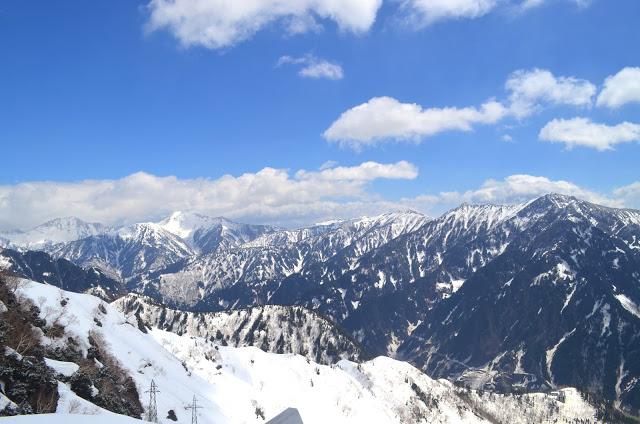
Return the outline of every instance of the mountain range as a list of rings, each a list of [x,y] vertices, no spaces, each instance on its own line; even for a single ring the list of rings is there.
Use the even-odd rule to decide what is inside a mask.
[[[550,391],[568,385],[608,401],[628,413],[639,414],[640,410],[640,211],[608,208],[568,196],[551,194],[517,205],[462,205],[434,219],[412,211],[323,223],[299,229],[284,229],[273,226],[241,224],[188,212],[177,212],[158,222],[115,227],[86,223],[74,218],[54,220],[30,230],[0,233],[5,249],[0,254],[16,273],[41,281],[18,264],[36,248],[47,253],[39,264],[63,260],[104,279],[88,278],[86,286],[74,285],[73,290],[144,296],[128,302],[148,326],[187,331],[171,321],[199,322],[230,311],[244,310],[231,327],[243,325],[266,326],[283,311],[269,310],[266,305],[301,308],[305,316],[300,325],[320,318],[346,334],[342,346],[348,356],[357,351],[363,357],[385,355],[411,362],[432,377],[445,378],[473,388],[504,392]],[[256,340],[272,350],[280,337],[238,332],[221,336],[237,346]],[[309,355],[320,362],[332,360],[315,355],[327,347],[327,340],[315,339]],[[150,305],[174,311],[172,320],[161,319]],[[49,266],[49,284],[56,284],[59,268]],[[190,323],[195,336],[213,336]]]

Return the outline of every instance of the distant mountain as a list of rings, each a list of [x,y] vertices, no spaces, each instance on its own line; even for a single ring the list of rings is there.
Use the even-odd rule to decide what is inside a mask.
[[[168,217],[158,223],[159,226],[184,240],[196,252],[204,254],[213,253],[219,250],[226,250],[240,246],[263,235],[275,232],[278,228],[271,226],[242,224],[234,222],[222,217],[214,218],[195,213],[183,212],[175,212]]]
[[[186,334],[212,340],[220,344],[238,347],[247,346],[255,346],[267,352],[280,353],[295,353],[321,364],[333,364],[342,359],[357,361],[364,359],[360,346],[334,324],[311,311],[301,307],[267,305],[234,311],[211,313],[197,313],[178,311],[167,308],[146,297],[130,294],[117,300],[113,305],[124,313],[136,315],[147,325],[181,335]]]
[[[236,248],[193,257],[179,266],[144,275],[130,283],[130,288],[163,299],[167,304],[199,310],[218,310],[279,302],[271,298],[285,279],[295,276],[305,275],[317,267],[340,258],[345,267],[350,268],[359,257],[384,245],[395,238],[414,231],[429,222],[429,217],[413,212],[400,212],[327,224],[322,224],[297,230],[281,230],[266,234]],[[315,287],[323,282],[321,277],[308,287]]]
[[[123,293],[124,289],[118,282],[105,275],[101,270],[94,268],[84,269],[65,259],[60,258],[56,259],[45,252],[37,251],[30,251],[22,252],[10,249],[0,249],[0,270],[7,271],[14,275],[31,280],[58,287],[64,290],[80,293],[89,293],[106,300],[112,300]]]
[[[19,230],[0,232],[0,243],[5,247],[10,247],[34,250],[41,250],[51,245],[68,242],[100,234],[108,230],[108,227],[101,224],[86,222],[74,217],[65,217],[51,220],[26,231]]]
[[[114,278],[125,280],[137,274],[155,271],[194,255],[193,251],[183,240],[154,223],[142,223],[125,227],[105,233],[66,243],[55,245],[48,249],[51,254],[56,257],[63,257],[84,267],[93,267],[100,268]]]

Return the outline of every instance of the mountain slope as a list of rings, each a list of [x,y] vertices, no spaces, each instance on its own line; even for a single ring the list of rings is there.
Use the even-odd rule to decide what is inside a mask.
[[[434,376],[460,379],[473,387],[534,389],[572,385],[611,400],[637,415],[640,402],[640,388],[637,377],[640,373],[640,315],[636,305],[640,304],[640,251],[634,244],[640,229],[637,212],[604,208],[571,198],[548,196],[530,204],[509,220],[483,237],[487,239],[498,238],[507,231],[511,231],[508,245],[491,261],[477,270],[451,298],[439,303],[399,350],[399,357],[408,359]]]
[[[0,270],[4,270],[18,276],[42,283],[49,284],[70,291],[81,293],[89,293],[107,300],[113,299],[117,296],[123,294],[124,287],[98,269],[94,268],[84,269],[63,258],[55,259],[45,252],[37,251],[31,251],[21,252],[9,249],[0,249]]]
[[[266,234],[237,248],[195,257],[176,269],[161,270],[157,273],[143,276],[131,284],[132,289],[160,298],[168,304],[198,310],[218,310],[230,305],[241,307],[270,303],[269,298],[286,277],[296,274],[304,274],[311,268],[339,256],[349,263],[395,238],[419,228],[430,220],[426,216],[413,212],[403,212],[320,225],[298,230],[284,230]],[[315,285],[323,283],[317,281]]]
[[[245,346],[255,346],[267,352],[280,353],[295,353],[321,364],[333,364],[342,359],[357,361],[363,359],[361,349],[358,345],[332,323],[305,308],[268,305],[226,312],[210,313],[191,313],[169,309],[157,304],[148,298],[130,294],[115,301],[112,305],[122,312],[138,316],[146,325],[179,334],[186,334],[216,341],[220,344],[238,347]]]
[[[84,267],[96,266],[116,278],[125,280],[141,273],[152,272],[192,256],[193,252],[183,240],[154,223],[143,223],[121,228],[108,233],[92,236],[71,242],[54,246],[49,250],[53,256],[65,258]]]
[[[263,422],[288,407],[298,408],[305,423],[342,423],[365,422],[388,423],[490,423],[567,422],[596,422],[596,410],[581,399],[574,389],[564,389],[553,395],[498,396],[457,388],[448,382],[432,380],[410,365],[387,358],[378,358],[360,365],[344,360],[333,366],[317,365],[300,356],[269,354],[254,348],[237,348],[218,346],[203,338],[175,334],[156,329],[145,334],[112,307],[91,296],[64,292],[66,314],[70,319],[65,322],[67,335],[74,339],[83,355],[88,355],[98,339],[102,340],[101,349],[108,350],[135,382],[141,401],[146,403],[144,392],[153,378],[161,392],[157,396],[159,417],[162,423],[169,410],[173,410],[179,423],[189,422],[191,418],[182,408],[195,395],[202,409],[199,418],[200,423]],[[21,288],[21,295],[35,300],[42,299],[43,311],[48,308],[60,308],[58,288],[29,282]],[[73,380],[77,369],[72,362],[59,360],[50,364]],[[63,391],[70,390],[68,383],[60,382]],[[57,411],[61,413],[69,412],[66,404]],[[44,322],[52,318],[43,313]]]

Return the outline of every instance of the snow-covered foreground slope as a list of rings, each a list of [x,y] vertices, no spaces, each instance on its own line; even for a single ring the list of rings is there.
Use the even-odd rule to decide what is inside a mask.
[[[83,415],[73,414],[41,414],[39,415],[28,415],[12,417],[4,419],[0,418],[0,422],[9,422],[19,424],[87,424],[87,417]],[[120,415],[112,414],[111,415],[99,416],[93,416],[90,420],[91,424],[142,424],[143,421]]]
[[[175,334],[157,329],[144,333],[140,331],[135,316],[127,317],[110,305],[93,296],[62,291],[55,287],[28,282],[19,291],[40,306],[42,318],[50,320],[61,312],[61,299],[66,299],[63,322],[69,335],[76,337],[82,350],[89,350],[89,332],[101,333],[111,352],[134,380],[143,403],[147,405],[145,392],[154,379],[160,391],[157,398],[159,416],[162,422],[173,422],[165,419],[169,410],[175,411],[179,422],[190,422],[191,416],[184,408],[195,395],[201,405],[199,423],[244,423],[263,422],[288,407],[297,407],[305,423],[476,423],[491,422],[514,423],[569,422],[578,418],[593,423],[595,412],[572,388],[554,394],[537,394],[510,396],[476,392],[454,387],[450,382],[433,380],[408,364],[383,357],[360,364],[344,360],[332,366],[318,365],[298,355],[266,353],[254,347],[235,348],[219,346],[207,339]],[[59,413],[82,412],[104,415],[105,411],[78,401],[64,383],[60,383]],[[74,373],[74,364],[46,361],[61,374]],[[120,418],[103,418],[104,422],[118,423]],[[45,338],[45,344],[54,345],[61,342]],[[24,422],[56,422],[29,418]]]

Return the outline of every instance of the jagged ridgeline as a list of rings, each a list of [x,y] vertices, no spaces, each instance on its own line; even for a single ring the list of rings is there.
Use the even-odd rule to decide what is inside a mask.
[[[457,381],[459,384],[501,392],[552,390],[571,385],[637,416],[640,408],[640,212],[605,207],[562,195],[548,195],[517,205],[463,205],[434,219],[410,211],[382,215],[377,217],[328,222],[296,230],[239,224],[223,219],[178,212],[159,222],[114,229],[67,219],[64,226],[49,223],[33,230],[0,234],[6,245],[23,250],[44,248],[53,258],[64,258],[81,267],[91,266],[118,283],[118,290],[148,296],[167,308],[206,313],[234,311],[263,305],[302,306],[339,325],[363,348],[365,356],[386,355],[409,361],[434,376]],[[234,326],[245,323],[243,328],[272,321],[256,312],[238,314]],[[268,338],[253,330],[249,339],[269,345],[281,337],[269,330]],[[77,228],[61,232],[68,222],[77,222]],[[76,291],[95,290],[95,286],[76,287]]]
[[[210,313],[196,313],[179,311],[167,308],[149,298],[130,293],[114,302],[113,306],[125,313],[132,314],[139,320],[142,326],[154,327],[180,335],[184,334],[204,338],[224,346],[255,346],[266,352],[299,354],[315,362],[327,365],[336,363],[343,359],[358,361],[366,359],[359,344],[332,322],[305,308],[297,306],[260,306],[234,311]]]

